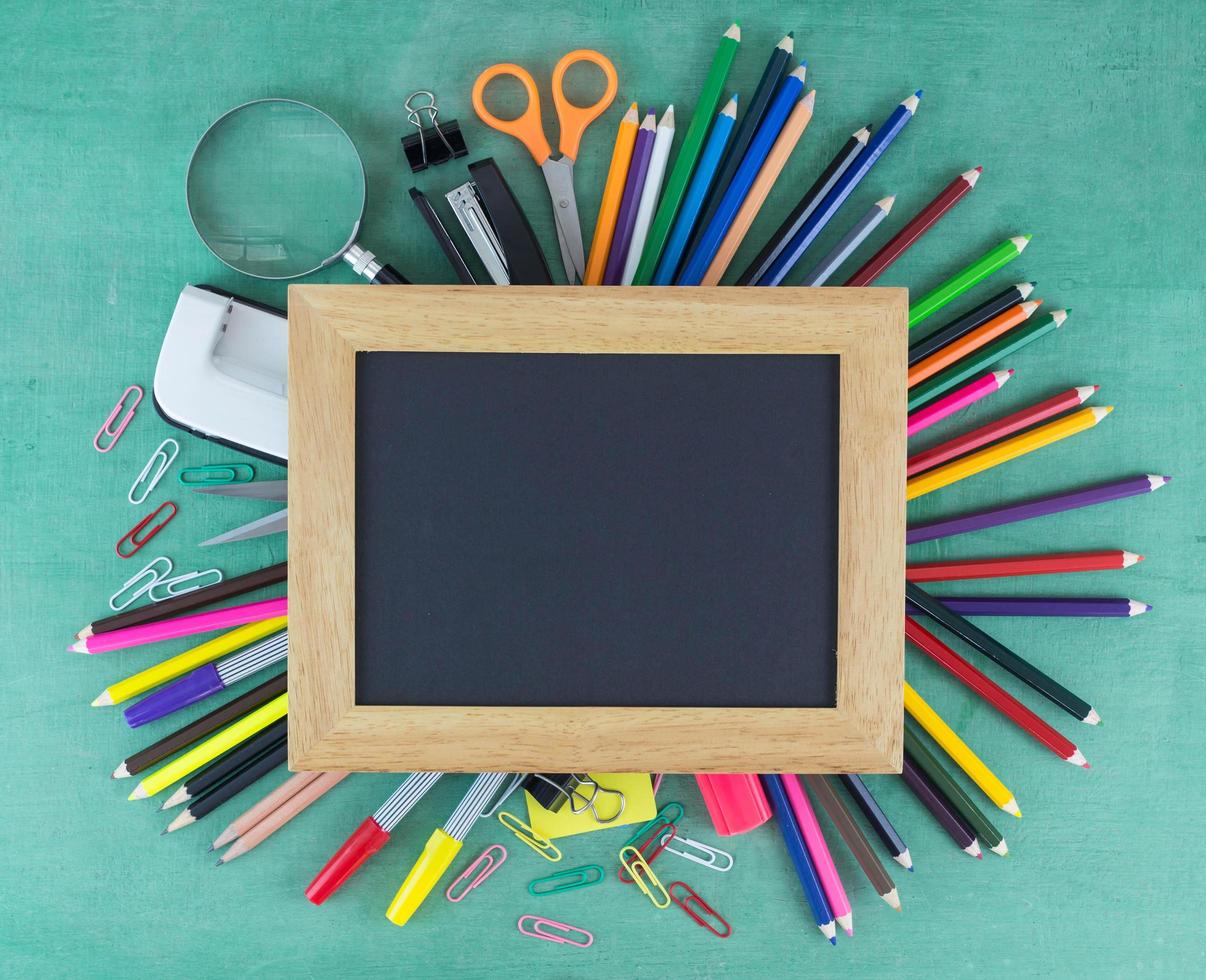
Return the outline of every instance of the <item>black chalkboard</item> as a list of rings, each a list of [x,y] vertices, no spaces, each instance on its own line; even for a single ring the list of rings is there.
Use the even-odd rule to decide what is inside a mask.
[[[610,355],[360,352],[356,362],[356,700],[365,705],[828,707],[835,705],[839,358],[829,355]]]

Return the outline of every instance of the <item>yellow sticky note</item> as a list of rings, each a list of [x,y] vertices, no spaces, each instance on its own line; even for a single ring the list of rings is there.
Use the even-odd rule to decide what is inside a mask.
[[[575,815],[567,802],[556,814],[540,806],[526,791],[529,825],[539,834],[550,840],[558,838],[645,822],[653,818],[657,811],[650,775],[646,773],[590,773],[590,777],[602,787],[624,793],[625,801],[623,812],[618,819],[606,824],[598,823],[589,808]],[[614,811],[606,809],[615,804],[617,798],[601,793],[598,805],[599,815],[605,819]]]

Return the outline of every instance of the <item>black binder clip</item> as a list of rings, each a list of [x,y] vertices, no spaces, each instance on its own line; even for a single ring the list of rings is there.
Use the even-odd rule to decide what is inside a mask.
[[[402,138],[401,142],[412,172],[417,173],[428,168],[468,154],[467,145],[455,119],[442,123],[438,122],[438,109],[433,92],[421,90],[411,94],[404,104],[409,120],[416,128],[417,132]],[[427,104],[414,105],[415,100],[426,96]],[[428,126],[423,127],[421,113],[428,114]]]

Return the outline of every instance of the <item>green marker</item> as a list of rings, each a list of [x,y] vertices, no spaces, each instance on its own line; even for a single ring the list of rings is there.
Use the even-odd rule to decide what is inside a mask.
[[[927,318],[1018,256],[1026,247],[1032,236],[1028,234],[1009,238],[992,249],[961,271],[910,306],[908,325],[910,329]]]
[[[697,105],[673,168],[668,178],[647,236],[641,258],[633,279],[632,285],[649,285],[699,157],[709,128],[718,111],[728,73],[735,58],[741,37],[739,25],[735,22],[724,33],[706,79]]]
[[[1060,327],[1068,316],[1069,310],[1059,309],[1035,321],[1028,322],[1008,332],[994,343],[977,351],[909,391],[907,408],[909,412],[943,394],[1011,354]]]

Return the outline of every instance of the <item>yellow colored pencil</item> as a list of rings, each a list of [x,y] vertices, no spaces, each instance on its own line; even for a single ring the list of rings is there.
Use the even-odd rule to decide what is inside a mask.
[[[906,500],[914,499],[1093,427],[1113,410],[1113,406],[1083,408],[1054,421],[1034,428],[909,479],[906,485]]]
[[[242,742],[270,724],[286,715],[288,706],[288,693],[286,692],[218,732],[189,751],[142,779],[127,798],[133,800],[151,797]]]
[[[996,806],[1018,818],[1023,816],[1013,794],[1001,781],[909,684],[904,682],[904,708]]]
[[[593,235],[590,253],[583,279],[583,285],[598,285],[602,283],[617,220],[638,129],[638,110],[635,101],[624,115],[619,127]]]
[[[244,625],[126,678],[109,686],[91,702],[92,706],[116,705],[181,676],[198,667],[285,628],[287,624],[287,616],[282,616]]]

